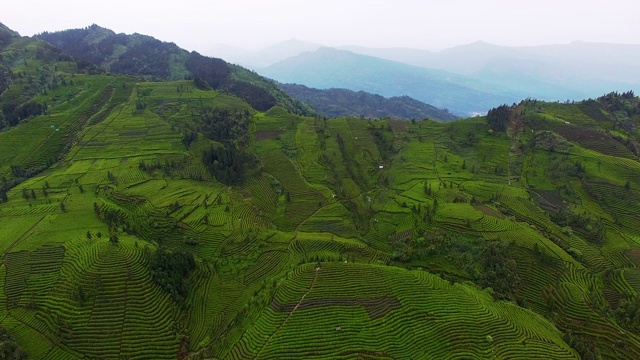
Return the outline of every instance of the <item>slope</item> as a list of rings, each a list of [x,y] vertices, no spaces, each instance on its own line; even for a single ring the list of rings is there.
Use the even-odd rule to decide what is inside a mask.
[[[400,97],[385,98],[381,96],[360,91],[356,92],[344,89],[330,89],[322,90],[310,88],[303,85],[291,84],[280,85],[290,96],[308,104],[320,114],[331,117],[348,116],[362,116],[366,118],[380,118],[387,117],[405,119],[419,119],[430,118],[442,121],[450,121],[458,118],[452,114],[406,96]]]
[[[242,98],[257,109],[265,111],[274,106],[279,105],[295,113],[306,114],[310,110],[305,105],[292,99],[271,82],[245,69],[228,64],[221,59],[204,57],[196,52],[189,52],[172,43],[166,43],[149,36],[138,34],[129,35],[119,34],[94,24],[86,28],[51,33],[47,32],[37,35],[38,38],[46,41],[79,59],[104,68],[111,73],[142,76],[150,80],[176,80],[191,76],[197,80],[196,84],[202,88],[209,86],[215,89],[229,92]]]
[[[377,58],[360,55],[346,51],[327,48],[322,48],[314,52],[307,52],[280,62],[260,70],[261,74],[284,83],[295,83],[321,89],[332,88],[343,88],[355,91],[365,91],[386,96],[409,96],[439,108],[446,108],[455,114],[468,116],[475,113],[484,113],[490,108],[502,103],[511,103],[523,97],[516,92],[508,92],[504,89],[496,88],[473,79],[447,72],[416,67]]]
[[[449,122],[300,117],[276,106],[265,113],[251,108],[241,98],[210,89],[198,89],[193,80],[147,82],[120,75],[79,74],[58,65],[67,84],[38,95],[49,103],[50,114],[75,124],[85,111],[67,150],[59,153],[60,159],[36,174],[28,173],[9,187],[0,205],[0,324],[32,358],[270,358],[274,357],[335,358],[640,358],[640,336],[636,318],[640,280],[639,179],[640,101],[633,93],[611,93],[595,100],[563,104],[529,100],[491,110],[487,116]],[[40,143],[58,132],[48,124],[49,113],[25,119],[1,134],[5,151],[26,160],[37,146],[26,135],[30,130]],[[56,103],[55,97],[69,92],[78,96]]]

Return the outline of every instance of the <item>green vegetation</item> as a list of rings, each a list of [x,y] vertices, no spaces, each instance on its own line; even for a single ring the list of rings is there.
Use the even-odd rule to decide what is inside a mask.
[[[292,97],[308,104],[319,114],[329,117],[341,117],[346,116],[370,118],[396,118],[410,120],[429,118],[442,121],[451,121],[459,118],[450,113],[407,96],[394,97],[386,98],[382,96],[361,91],[357,92],[345,89],[338,89],[332,88],[323,90],[310,88],[300,84],[282,84],[281,87]]]
[[[38,48],[51,46],[39,40],[10,36],[1,49],[20,55],[2,64],[14,73],[0,102],[24,93],[21,103],[47,103],[45,114],[33,114],[0,133],[0,251],[0,323],[5,356],[24,357],[18,347],[33,359],[83,358],[224,359],[287,358],[640,358],[639,301],[640,289],[640,161],[631,147],[640,142],[640,100],[627,92],[567,105],[529,100],[500,109],[499,126],[486,116],[449,122],[304,117],[277,106],[262,112],[240,97],[198,84],[196,79],[149,82],[128,76],[78,70],[81,64],[65,56],[37,63]],[[51,76],[31,94],[17,76],[22,70],[38,74],[54,67],[60,85],[53,89]]]

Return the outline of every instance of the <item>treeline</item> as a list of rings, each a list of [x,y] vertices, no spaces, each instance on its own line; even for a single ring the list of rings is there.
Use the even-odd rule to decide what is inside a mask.
[[[92,64],[104,67],[114,73],[143,76],[156,80],[164,80],[184,78],[194,81],[195,86],[201,89],[213,89],[230,93],[243,99],[257,110],[266,111],[277,104],[294,113],[304,115],[314,113],[308,106],[291,98],[272,81],[264,78],[255,73],[228,63],[221,59],[206,57],[194,51],[190,53],[174,44],[160,41],[151,37],[137,34],[132,35],[116,34],[112,31],[93,25],[86,28],[50,33],[44,32],[37,37],[72,55],[77,61],[79,69]],[[122,54],[116,52],[117,47],[126,47]]]
[[[127,44],[127,36],[123,34],[117,34],[94,24],[86,28],[66,30],[52,33],[46,32],[37,35],[38,38],[48,42],[58,48],[71,55],[78,60],[84,60],[94,64],[100,64],[113,53],[116,45],[121,45],[123,46]],[[84,40],[99,31],[105,33],[99,42]]]
[[[636,114],[640,114],[640,103],[632,90],[623,93],[613,92],[609,93],[603,96],[598,98],[597,101],[609,112],[614,113],[618,111],[622,111],[626,113],[630,117]]]
[[[266,90],[259,86],[243,81],[228,81],[222,89],[223,90],[239,97],[246,101],[255,109],[261,111],[266,111],[277,105],[277,101],[275,97]]]
[[[185,64],[186,68],[191,72],[195,85],[201,89],[208,89],[206,88],[218,89],[226,79],[229,73],[227,63],[223,60],[216,58],[211,58],[203,56],[193,50],[189,55]]]
[[[450,113],[407,96],[386,98],[382,96],[361,91],[357,92],[345,89],[316,89],[296,84],[279,84],[291,97],[308,104],[320,114],[329,117],[354,116],[379,119],[387,117],[405,119],[423,119],[427,118],[445,121],[451,121],[459,118]]]
[[[201,89],[206,89],[210,88],[227,92],[244,99],[248,103],[254,108],[261,111],[267,111],[277,104],[277,99],[266,89],[246,81],[237,80],[230,76],[231,72],[229,66],[224,60],[202,56],[194,51],[190,53],[185,65],[187,69],[191,72],[195,86]]]
[[[175,44],[165,43],[150,37],[140,35],[142,41],[130,45],[124,53],[119,56],[117,61],[110,66],[109,71],[119,74],[137,74],[157,80],[167,79],[171,77],[170,64],[170,56],[178,50]]]
[[[80,29],[74,29],[51,33],[45,32],[36,36],[71,55],[77,60],[79,70],[90,69],[92,65],[106,66],[110,72],[121,74],[128,74],[144,76],[156,80],[165,80],[171,77],[170,60],[171,55],[184,51],[172,43],[166,43],[151,37],[137,34],[129,36],[124,34],[117,34],[110,30],[102,28],[94,24],[88,27]],[[124,52],[114,57],[117,46],[127,48]],[[95,37],[99,37],[100,41],[92,41]]]

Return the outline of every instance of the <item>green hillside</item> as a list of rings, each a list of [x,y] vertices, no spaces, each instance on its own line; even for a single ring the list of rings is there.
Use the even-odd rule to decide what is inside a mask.
[[[1,104],[10,103],[0,137],[0,249],[0,327],[32,359],[119,358],[142,359],[270,359],[274,358],[371,359],[465,358],[490,359],[640,359],[640,218],[640,101],[633,93],[611,94],[595,100],[563,104],[528,100],[494,109],[487,116],[449,122],[302,117],[277,106],[261,112],[230,92],[197,88],[195,79],[154,82],[125,75],[103,74],[41,41],[13,36],[2,48],[2,64],[9,72]],[[29,102],[41,112],[15,112]],[[248,76],[238,68],[231,76]]]
[[[345,89],[316,89],[296,84],[282,84],[281,87],[291,96],[310,105],[318,114],[330,117],[338,117],[351,116],[367,118],[390,118],[407,120],[428,118],[441,121],[450,121],[458,119],[458,117],[446,111],[424,103],[408,96],[386,98],[382,96],[361,91],[357,92]]]
[[[194,51],[189,52],[172,43],[163,42],[152,37],[139,34],[126,35],[122,33],[118,34],[110,30],[94,24],[86,28],[39,34],[37,38],[45,41],[71,55],[81,64],[91,64],[99,66],[101,71],[107,71],[113,73],[140,76],[147,80],[161,81],[170,80],[194,79],[196,86],[200,88],[210,88],[234,94],[248,102],[253,108],[264,111],[274,106],[281,106],[294,113],[308,115],[313,113],[308,106],[291,98],[274,83],[244,68],[226,63],[223,59],[205,57]]]

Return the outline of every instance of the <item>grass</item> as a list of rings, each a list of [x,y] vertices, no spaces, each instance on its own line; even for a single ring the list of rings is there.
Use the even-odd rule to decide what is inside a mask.
[[[632,299],[640,293],[638,211],[640,164],[616,145],[598,146],[586,136],[612,127],[604,113],[579,105],[543,103],[541,112],[527,111],[523,133],[490,133],[483,117],[443,124],[425,120],[414,123],[350,118],[328,119],[298,117],[276,107],[264,113],[251,110],[249,151],[260,160],[247,182],[231,186],[218,182],[201,162],[202,152],[216,143],[199,134],[188,149],[183,142],[184,134],[198,129],[199,111],[211,106],[243,111],[249,105],[230,94],[195,89],[190,81],[140,82],[126,77],[77,75],[72,86],[60,87],[40,96],[50,102],[50,114],[32,118],[0,135],[0,174],[12,181],[11,164],[43,170],[8,190],[9,201],[0,205],[0,247],[4,259],[0,271],[0,323],[33,358],[175,358],[178,353],[198,352],[202,358],[579,358],[566,340],[569,333],[591,343],[603,357],[636,358],[640,355],[640,336],[619,326],[609,314],[621,299]],[[442,243],[420,253],[419,246],[440,231],[474,244],[505,242],[521,283],[510,302],[493,299],[494,290],[480,287],[480,266],[461,266],[454,254],[475,262],[473,246],[463,247],[468,254],[437,253]],[[177,299],[155,283],[149,269],[150,257],[159,246],[192,253],[197,267],[186,279],[188,296]],[[528,130],[545,127],[561,133],[565,125],[583,129],[567,154],[534,149]],[[602,223],[605,232],[600,242],[587,237],[587,225],[554,223],[555,207]],[[421,253],[418,258],[402,262],[402,255]],[[121,218],[110,224],[105,214]]]

